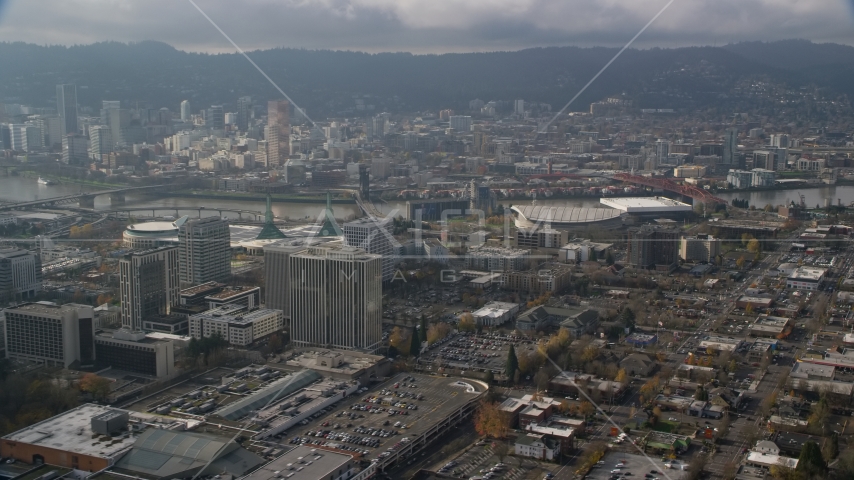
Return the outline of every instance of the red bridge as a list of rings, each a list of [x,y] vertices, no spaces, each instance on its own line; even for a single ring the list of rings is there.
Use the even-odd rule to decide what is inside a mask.
[[[727,201],[717,197],[705,190],[691,185],[681,185],[673,182],[667,179],[634,175],[623,173],[618,173],[613,175],[613,179],[629,183],[637,184],[665,190],[683,195],[689,197],[707,204],[727,204]]]

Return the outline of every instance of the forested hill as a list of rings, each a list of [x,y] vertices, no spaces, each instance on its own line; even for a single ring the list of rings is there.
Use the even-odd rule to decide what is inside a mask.
[[[618,50],[605,48],[553,47],[507,52],[425,55],[401,53],[366,54],[357,52],[274,49],[248,53],[300,105],[317,115],[356,115],[354,95],[380,110],[405,111],[446,108],[465,110],[470,100],[511,100],[516,98],[549,103],[556,109],[565,104]],[[280,95],[240,54],[189,54],[157,41],[128,44],[110,42],[81,46],[42,46],[20,43],[0,43],[0,102],[50,106],[58,83],[77,83],[79,104],[97,109],[101,100],[120,100],[176,110],[181,100],[189,99],[195,111],[215,103],[234,109],[238,96],[251,95],[263,100]],[[686,108],[708,106],[733,97],[754,79],[776,82],[792,88],[818,87],[830,95],[854,93],[854,48],[832,44],[817,44],[796,40],[767,43],[743,43],[719,47],[693,47],[673,49],[628,50],[574,103],[572,110],[587,110],[589,103],[605,96],[626,93],[640,106],[656,108]]]

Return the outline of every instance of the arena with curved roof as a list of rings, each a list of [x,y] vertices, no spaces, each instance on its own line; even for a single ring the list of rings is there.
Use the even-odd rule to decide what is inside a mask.
[[[610,208],[598,208],[564,207],[530,205],[528,206],[516,206],[510,207],[515,213],[515,224],[517,228],[531,229],[540,226],[548,225],[556,229],[562,229],[581,228],[593,224],[608,228],[615,228],[622,225],[621,211]]]

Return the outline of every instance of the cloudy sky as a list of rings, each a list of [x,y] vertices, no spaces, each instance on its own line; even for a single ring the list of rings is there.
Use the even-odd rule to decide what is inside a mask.
[[[505,50],[554,45],[624,45],[668,0],[193,0],[244,50],[282,47],[430,53]],[[22,41],[40,44],[83,44],[107,40],[123,41],[160,40],[187,51],[230,52],[234,49],[187,0],[0,0],[0,41]],[[771,40],[802,38],[820,42],[854,43],[854,0],[676,0],[634,44],[638,47],[668,47],[721,44],[744,40]]]

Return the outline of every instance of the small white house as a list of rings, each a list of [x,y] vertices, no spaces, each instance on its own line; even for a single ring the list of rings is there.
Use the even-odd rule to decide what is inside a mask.
[[[519,456],[535,458],[542,460],[553,460],[559,455],[560,451],[559,443],[551,440],[543,435],[531,434],[517,437],[514,447],[514,453]]]

